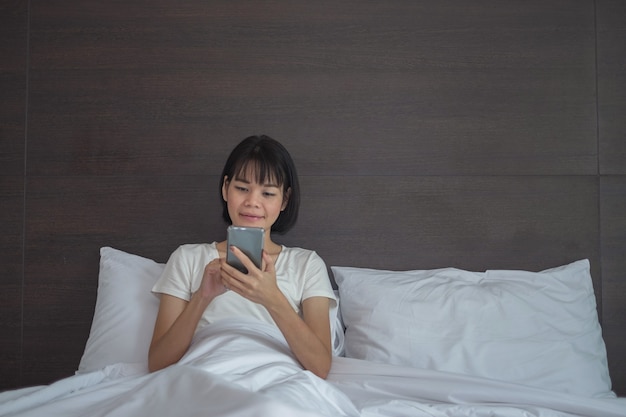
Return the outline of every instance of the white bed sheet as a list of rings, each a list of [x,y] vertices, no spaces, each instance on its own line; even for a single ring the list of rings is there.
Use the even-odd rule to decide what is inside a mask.
[[[375,363],[356,359],[336,358],[331,372],[327,380],[348,396],[363,416],[500,416],[504,417],[525,416],[582,416],[593,417],[626,416],[626,398],[588,398],[516,384],[464,375],[430,370]]]
[[[90,373],[72,376],[47,386],[34,387],[0,393],[0,416],[44,416],[48,417],[101,416],[141,417],[168,416],[291,416],[296,417],[329,416],[489,416],[515,417],[520,416],[557,417],[575,416],[614,417],[626,416],[626,398],[598,399],[584,398],[512,384],[455,374],[387,365],[346,358],[335,358],[331,373],[326,381],[302,370],[291,354],[281,334],[273,326],[242,320],[228,320],[210,326],[198,333],[187,355],[177,364],[155,373],[148,374],[144,364],[118,364]]]

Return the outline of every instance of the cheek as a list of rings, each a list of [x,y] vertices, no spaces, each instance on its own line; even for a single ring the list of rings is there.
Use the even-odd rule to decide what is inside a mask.
[[[231,195],[230,195],[228,199],[226,202],[227,208],[232,218],[232,214],[236,211],[236,209],[238,206],[238,200]]]
[[[277,218],[283,210],[283,206],[282,203],[278,202],[275,202],[277,203],[271,205],[271,211]]]

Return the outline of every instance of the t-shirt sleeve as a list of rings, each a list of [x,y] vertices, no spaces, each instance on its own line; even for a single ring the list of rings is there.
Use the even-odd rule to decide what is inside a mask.
[[[335,302],[330,305],[336,304],[336,298],[330,280],[325,262],[322,259],[316,252],[311,252],[306,268],[304,288],[302,298],[302,300],[312,297],[320,296],[329,298]]]
[[[331,336],[333,355],[338,356],[343,352],[344,340],[343,326],[338,315],[338,301],[330,281],[327,268],[321,257],[313,251],[307,263],[305,287],[303,293],[302,300],[312,297],[327,297],[329,300],[329,318],[331,330]]]
[[[191,278],[194,274],[193,265],[189,256],[186,255],[184,249],[181,245],[172,253],[160,277],[152,289],[152,293],[163,293],[177,297],[187,301],[191,300]]]

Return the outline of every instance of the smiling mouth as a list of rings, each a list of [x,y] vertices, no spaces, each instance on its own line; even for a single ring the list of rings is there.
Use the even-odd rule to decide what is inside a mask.
[[[262,216],[258,216],[249,214],[240,214],[241,217],[252,220],[260,220],[264,218]]]

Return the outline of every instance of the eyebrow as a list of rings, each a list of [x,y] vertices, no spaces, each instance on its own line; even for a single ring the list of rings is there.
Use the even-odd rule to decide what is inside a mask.
[[[242,182],[246,184],[251,184],[251,182],[244,178],[236,177],[235,176],[234,181]],[[262,184],[259,184],[265,187],[269,187],[280,188],[280,186],[273,183],[266,183]]]

